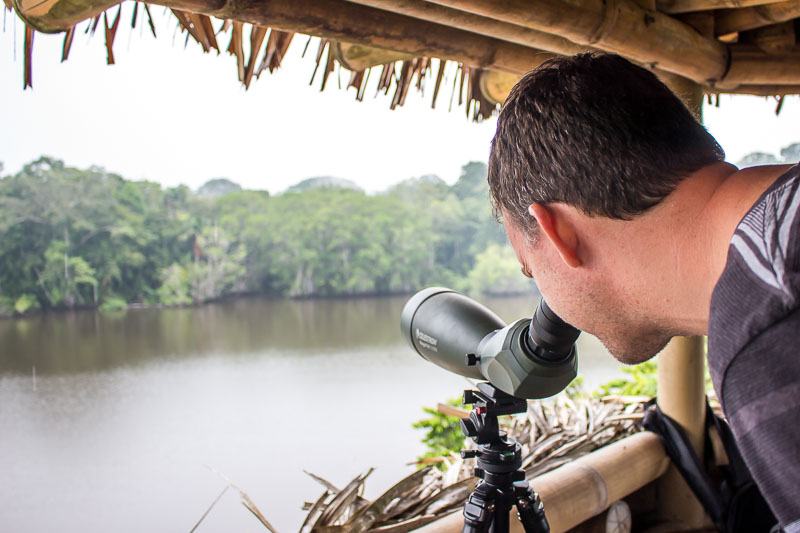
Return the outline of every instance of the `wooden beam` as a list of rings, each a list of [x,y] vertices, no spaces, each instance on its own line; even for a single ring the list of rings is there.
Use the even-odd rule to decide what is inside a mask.
[[[355,3],[382,9],[396,13],[456,27],[460,29],[503,40],[563,55],[573,55],[577,53],[596,50],[590,47],[578,45],[562,37],[517,25],[473,14],[422,0],[348,0]],[[484,75],[481,79],[481,88],[487,98],[495,102],[502,103],[513,85],[510,81],[520,79],[507,73],[497,73],[497,75]],[[707,24],[713,24],[713,14],[699,14]],[[657,69],[653,69],[657,74],[661,74]],[[646,3],[652,0],[640,0]]]
[[[657,7],[660,11],[671,14],[731,8],[741,8],[776,3],[780,2],[785,0],[657,0]]]
[[[490,101],[496,103],[503,104],[515,84],[519,81],[519,77],[515,75],[496,71],[489,70],[482,73],[479,82],[479,88],[484,97]]]
[[[398,0],[350,0],[354,2],[418,18],[425,18],[438,22],[455,26],[460,29],[523,45],[532,46],[567,55],[592,49],[585,46],[580,46],[560,37],[556,37],[540,31],[527,29],[519,25],[461,11],[454,6],[464,8],[470,0]],[[771,61],[785,64],[785,69],[772,68],[770,72],[774,77],[769,82],[762,79],[765,66],[760,64],[763,54],[740,55],[740,64],[720,82],[720,86],[731,89],[742,83],[754,85],[753,79],[760,79],[758,83],[772,85],[800,83],[799,69],[793,67],[791,57]],[[692,13],[681,16],[687,28],[713,41],[714,17],[709,13]],[[503,96],[502,90],[492,90],[491,99],[496,101]],[[438,4],[444,2],[454,5],[453,8]],[[657,69],[653,69],[658,75],[663,74]],[[685,64],[690,64],[691,60],[683,60]],[[795,65],[800,66],[800,57]],[[653,64],[644,63],[647,68]],[[498,89],[506,84],[506,79]],[[753,76],[747,75],[752,70]]]
[[[534,68],[553,55],[531,48],[494,39],[446,26],[339,0],[230,0],[221,12],[211,14],[223,18],[234,18],[244,21],[312,35],[316,35],[411,54],[415,56],[431,56],[459,61],[471,66],[522,74]],[[158,0],[165,3],[172,0]]]
[[[663,13],[644,9],[631,0],[584,0],[578,3],[565,0],[540,0],[534,3],[527,0],[427,0],[432,2],[497,20],[559,35],[579,44],[621,54],[634,61],[674,73],[703,84],[721,79],[727,70],[728,56],[726,46],[713,39],[704,37],[689,26]]]
[[[421,19],[422,10],[414,17],[341,0],[155,0],[155,4],[192,12],[338,40],[414,56],[429,56],[458,61],[470,66],[521,75],[554,56],[530,46],[529,39],[567,53],[583,50],[588,43],[619,53],[657,71],[662,68],[694,81],[705,80],[709,90],[734,90],[740,85],[757,86],[800,85],[800,56],[794,51],[770,56],[761,51],[742,53],[731,56],[729,72],[720,80],[728,62],[728,48],[721,43],[705,38],[689,26],[665,15],[644,10],[630,0],[608,0],[612,15],[602,8],[603,0],[592,0],[573,6],[565,0],[538,0],[536,10],[523,9],[529,2],[521,0],[436,0],[431,12],[442,24]],[[116,4],[116,0],[15,0],[18,11],[37,30],[49,32],[66,30]],[[423,9],[420,0],[407,0],[394,9]],[[464,24],[475,32],[446,25],[446,14],[452,23]],[[564,38],[582,36],[583,44],[572,45]],[[453,9],[435,10],[441,4],[452,4]],[[485,18],[481,10],[504,20]],[[353,0],[378,4],[381,0]],[[551,31],[561,36],[546,36]]]
[[[698,90],[696,84],[692,86],[692,82],[671,74],[657,72],[658,77],[667,84],[686,104],[695,115],[699,117],[700,107],[694,98],[696,93],[721,94],[739,94],[761,96],[771,96],[796,95],[800,94],[800,84],[794,85],[741,85],[728,89],[703,87]],[[512,87],[518,79],[516,75],[493,71],[486,71],[480,79],[480,88],[486,98],[493,102],[503,103],[507,97]]]
[[[732,58],[730,70],[723,83],[719,83],[719,88],[724,89],[751,85],[800,85],[800,49],[796,48],[786,53],[774,54],[766,54],[753,45],[733,45],[731,49]]]
[[[706,89],[706,92],[713,94],[738,94],[760,96],[773,96],[800,95],[800,84],[796,85],[741,85],[737,87],[729,89]]]
[[[800,16],[800,0],[789,0],[778,3],[754,7],[724,11],[717,15],[715,27],[716,34],[720,35],[754,29],[790,20]]]
[[[25,22],[36,30],[43,33],[55,33],[66,31],[75,25],[86,20],[93,18],[112,6],[119,4],[121,0],[12,0],[17,13]],[[225,6],[225,0],[168,0],[168,2],[147,2],[152,4],[164,5],[173,9],[198,13],[216,12]]]
[[[467,12],[431,3],[424,0],[347,0],[354,3],[372,7],[399,14],[449,26],[486,36],[534,48],[565,55],[571,55],[587,50],[587,47],[578,45],[562,37],[550,33],[527,28],[522,26],[472,14]]]
[[[769,54],[778,54],[788,52],[795,48],[796,42],[796,37],[794,21],[788,21],[754,30],[749,35],[752,42],[761,50]]]
[[[340,0],[157,0],[151,3],[207,15],[333,39],[419,56],[430,56],[458,61],[474,67],[498,70],[522,75],[554,55],[534,49],[446,26]],[[88,18],[95,16],[118,2],[114,0],[49,0],[48,9],[35,11],[20,6],[21,13],[35,29],[46,32],[63,31]],[[39,0],[15,0],[34,7]],[[67,5],[73,10],[64,10]]]
[[[388,50],[339,41],[334,41],[332,49],[336,60],[345,68],[352,71],[361,71],[371,67],[396,62],[394,61],[414,59],[413,56],[395,51]]]
[[[678,15],[675,17],[693,28],[701,34],[710,38],[714,38],[714,29],[715,19],[713,13],[707,12],[695,12]]]
[[[657,5],[656,0],[633,0],[634,2],[642,8],[646,10],[650,10],[652,11],[657,9]]]

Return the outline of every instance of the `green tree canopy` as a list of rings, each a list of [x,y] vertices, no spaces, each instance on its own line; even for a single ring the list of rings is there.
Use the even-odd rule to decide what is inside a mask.
[[[405,293],[435,284],[498,294],[528,289],[506,245],[501,227],[491,217],[484,163],[468,162],[453,187],[431,175],[407,180],[382,193],[369,195],[346,180],[312,178],[275,197],[264,191],[243,190],[230,180],[212,179],[195,193],[184,186],[165,188],[153,182],[128,180],[100,168],[76,169],[54,158],[41,157],[0,182],[0,313],[88,306],[114,310],[127,303],[186,305],[244,293],[303,296]]]
[[[242,187],[238,184],[225,178],[215,178],[204,183],[197,191],[197,195],[201,197],[212,198],[223,196],[230,193],[241,191]]]

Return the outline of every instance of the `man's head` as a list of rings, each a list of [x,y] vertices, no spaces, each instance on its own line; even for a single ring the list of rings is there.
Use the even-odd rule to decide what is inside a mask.
[[[618,358],[632,362],[643,360],[660,350],[675,332],[636,311],[643,291],[636,288],[636,269],[646,265],[621,262],[626,245],[646,243],[647,226],[631,224],[629,235],[620,235],[621,222],[639,220],[666,199],[687,175],[725,158],[723,150],[672,92],[650,72],[618,56],[606,54],[583,54],[551,60],[525,76],[512,90],[500,114],[489,161],[489,181],[494,208],[502,218],[512,244],[526,272],[533,276],[555,310],[574,325],[598,336]]]

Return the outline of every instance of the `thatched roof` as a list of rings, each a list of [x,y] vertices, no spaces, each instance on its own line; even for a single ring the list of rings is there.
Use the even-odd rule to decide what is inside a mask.
[[[26,21],[25,86],[30,86],[34,31],[64,32],[64,59],[68,56],[72,39],[82,21],[88,24],[82,31],[93,31],[103,23],[109,64],[114,62],[113,42],[121,20],[130,18],[132,25],[147,23],[156,34],[148,3],[169,7],[185,35],[208,51],[226,51],[236,58],[239,79],[246,87],[264,71],[278,68],[292,39],[298,34],[322,37],[316,51],[318,81],[323,88],[336,66],[350,71],[349,85],[361,100],[370,75],[379,77],[378,90],[393,91],[392,107],[402,105],[411,86],[421,90],[425,81],[430,79],[434,103],[440,91],[448,60],[457,64],[453,93],[468,103],[467,113],[475,119],[491,115],[518,77],[554,55],[600,50],[618,53],[667,77],[697,84],[708,94],[735,93],[781,96],[800,93],[800,50],[797,46],[800,0],[333,0],[161,0],[120,5],[117,0],[3,0]]]

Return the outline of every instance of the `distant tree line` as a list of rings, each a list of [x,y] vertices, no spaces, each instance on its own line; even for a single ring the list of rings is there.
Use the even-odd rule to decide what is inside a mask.
[[[737,162],[737,166],[741,168],[750,167],[759,165],[780,164],[795,164],[800,162],[800,143],[794,143],[785,147],[780,150],[780,157],[770,153],[758,151],[749,153]]]
[[[285,296],[334,296],[409,292],[431,284],[447,285],[474,293],[516,293],[530,289],[489,207],[485,163],[466,163],[457,182],[450,186],[434,175],[406,180],[382,193],[369,196],[346,179],[318,178],[306,180],[284,193],[271,197],[266,191],[246,190],[225,179],[212,180],[195,192],[184,186],[165,188],[156,183],[129,180],[100,168],[77,169],[51,158],[43,157],[24,166],[17,174],[0,177],[0,314],[23,314],[40,309],[65,309],[81,307],[123,308],[131,304],[156,305],[188,305],[239,294],[265,294]]]

